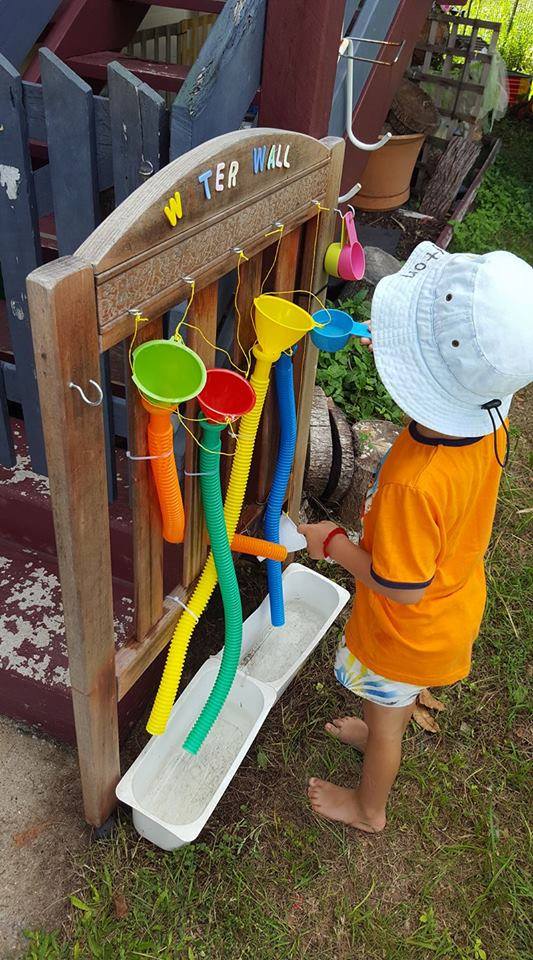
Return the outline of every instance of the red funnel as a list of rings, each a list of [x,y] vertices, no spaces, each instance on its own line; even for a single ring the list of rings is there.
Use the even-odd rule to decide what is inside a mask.
[[[197,397],[202,411],[208,420],[217,423],[224,423],[228,420],[234,421],[254,408],[256,400],[255,393],[251,385],[244,377],[237,373],[229,370],[217,368],[207,370],[207,379],[204,387]]]

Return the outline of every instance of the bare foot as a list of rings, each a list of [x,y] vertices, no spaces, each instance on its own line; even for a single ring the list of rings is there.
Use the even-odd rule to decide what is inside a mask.
[[[364,752],[368,736],[368,728],[366,724],[363,720],[356,717],[345,717],[335,719],[330,723],[326,723],[325,730],[332,736],[346,744],[351,745],[361,752]]]
[[[357,794],[357,790],[344,788],[316,778],[310,778],[308,794],[314,812],[328,819],[342,823],[368,833],[382,832],[386,824],[385,813],[371,815],[362,810]]]

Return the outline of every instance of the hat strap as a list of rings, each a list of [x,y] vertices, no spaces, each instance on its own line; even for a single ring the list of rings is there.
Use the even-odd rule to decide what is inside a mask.
[[[492,423],[493,431],[494,450],[496,459],[498,463],[502,468],[506,467],[509,460],[510,450],[510,445],[509,432],[506,424],[500,412],[501,400],[494,399],[481,405],[481,408],[488,412]],[[497,425],[493,415],[493,410],[495,410],[505,433],[506,443],[506,448],[503,463],[500,458],[498,448]]]

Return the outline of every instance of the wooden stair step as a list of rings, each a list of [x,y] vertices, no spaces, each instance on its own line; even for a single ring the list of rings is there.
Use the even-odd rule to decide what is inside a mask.
[[[83,78],[105,81],[107,77],[107,68],[110,62],[117,61],[142,81],[146,83],[155,90],[177,92],[182,85],[187,75],[189,67],[181,65],[158,63],[147,60],[142,60],[112,51],[102,51],[74,57],[67,60],[67,64]]]
[[[223,9],[225,5],[225,0],[133,0],[136,2],[145,4],[147,3],[151,6],[160,6],[168,8],[190,11],[205,13],[220,13]]]

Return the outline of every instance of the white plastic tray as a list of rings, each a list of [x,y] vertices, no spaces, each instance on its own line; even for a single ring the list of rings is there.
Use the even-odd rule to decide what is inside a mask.
[[[274,687],[277,700],[312,653],[350,599],[350,594],[341,586],[309,568],[294,562],[286,568],[283,574],[283,589],[286,618],[286,625],[281,628],[272,628],[270,617],[270,605],[268,595],[244,623],[242,651],[239,669],[248,676]],[[217,655],[218,660],[222,654],[221,650]]]
[[[287,623],[285,628],[271,628],[268,596],[244,624],[241,665],[229,696],[215,726],[195,758],[182,749],[183,742],[209,695],[219,668],[220,654],[204,663],[174,705],[165,733],[159,737],[152,737],[116,788],[117,798],[132,807],[134,825],[140,834],[161,848],[167,850],[175,849],[196,839],[228,786],[273,706],[349,600],[348,592],[323,576],[297,563],[288,566],[283,575]]]

